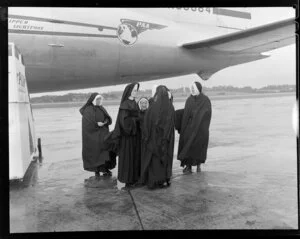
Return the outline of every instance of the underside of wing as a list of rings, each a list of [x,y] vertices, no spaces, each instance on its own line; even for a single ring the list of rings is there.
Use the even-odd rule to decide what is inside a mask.
[[[269,56],[262,53],[286,46],[295,43],[296,24],[295,23],[294,18],[250,29],[218,37],[205,40],[181,44],[181,48],[189,51],[193,54],[205,55],[213,60],[216,64],[208,69],[200,69],[197,73],[203,80],[207,80],[216,72],[227,67],[249,62],[254,61],[268,57]]]
[[[268,51],[289,45],[295,43],[295,36],[296,26],[293,18],[278,22],[242,31],[206,40],[195,42],[185,43],[181,46],[184,48],[194,50],[204,48],[210,48],[215,50],[228,52],[235,53],[260,53]]]

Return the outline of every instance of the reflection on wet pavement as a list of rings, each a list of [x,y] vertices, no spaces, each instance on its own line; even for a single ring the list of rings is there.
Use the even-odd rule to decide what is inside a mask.
[[[135,188],[129,191],[121,190],[125,185],[116,180],[118,168],[112,169],[113,176],[105,184],[101,181],[94,181],[93,174],[83,170],[81,155],[81,119],[77,108],[66,108],[34,109],[37,135],[43,139],[43,161],[32,163],[30,173],[20,182],[11,182],[10,187],[10,232],[88,231],[115,230],[203,229],[296,229],[298,225],[297,204],[297,166],[296,141],[290,121],[290,111],[295,97],[282,97],[280,98],[266,98],[223,101],[213,101],[213,116],[211,124],[209,149],[207,162],[202,167],[202,172],[196,173],[195,167],[192,174],[183,175],[177,156],[178,134],[176,133],[172,180],[170,187],[157,190],[149,190],[145,187]],[[115,120],[118,106],[110,106],[106,108]],[[178,102],[174,108],[182,108],[185,102]]]

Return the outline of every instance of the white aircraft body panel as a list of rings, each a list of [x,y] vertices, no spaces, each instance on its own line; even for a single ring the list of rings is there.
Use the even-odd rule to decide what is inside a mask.
[[[144,81],[196,73],[204,80],[208,79],[212,74],[227,67],[265,58],[258,49],[255,53],[238,53],[234,50],[230,52],[223,48],[233,48],[234,44],[230,44],[227,36],[248,31],[247,27],[251,21],[251,13],[246,9],[204,8],[127,9],[109,8],[25,8],[9,8],[9,41],[16,44],[24,56],[28,83],[30,93],[88,88],[128,83],[134,81]],[[262,43],[259,35],[248,34],[246,41],[251,42],[253,47]],[[293,27],[289,27],[281,32],[281,37],[285,35],[294,37]],[[207,43],[206,47],[199,49],[188,49],[187,44],[191,48],[203,41]],[[272,38],[273,43],[272,49],[293,43],[273,44],[278,40],[276,36]],[[212,46],[213,40],[225,37],[226,43],[219,42],[220,49],[217,45]],[[264,27],[260,27],[260,34],[265,38]],[[274,29],[281,29],[279,22]],[[232,42],[237,42],[237,38],[232,38]]]

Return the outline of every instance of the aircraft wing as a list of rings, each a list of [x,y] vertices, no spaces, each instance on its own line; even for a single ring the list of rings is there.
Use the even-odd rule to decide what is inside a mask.
[[[184,43],[181,47],[192,50],[204,48],[210,48],[219,51],[235,53],[260,53],[265,52],[282,47],[295,43],[295,38],[296,26],[293,18],[285,20],[254,28],[214,38],[196,42]]]
[[[195,42],[191,42],[182,44],[181,48],[189,51],[193,54],[201,55],[204,58],[209,59],[214,63],[207,68],[201,69],[197,73],[203,80],[207,80],[215,73],[227,67],[249,62],[265,58],[270,56],[261,53],[269,51],[295,43],[295,39],[296,26],[293,18],[254,28],[218,37]]]

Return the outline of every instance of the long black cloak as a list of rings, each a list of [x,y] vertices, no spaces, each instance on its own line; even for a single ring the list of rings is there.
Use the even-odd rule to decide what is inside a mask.
[[[184,109],[178,109],[180,110],[176,110],[175,113],[175,128],[178,132],[180,135],[181,127],[182,119],[184,111]]]
[[[149,106],[153,103],[154,99],[154,97],[150,97],[149,100]]]
[[[145,144],[145,151],[143,154],[141,165],[141,182],[149,186],[153,186],[156,184],[160,184],[171,178],[172,171],[174,144],[174,120],[175,114],[173,105],[168,96],[167,89],[165,86],[158,86],[154,98],[145,115],[144,121],[143,132]]]
[[[144,126],[144,121],[147,110],[148,112],[149,105],[148,108],[145,110],[143,110],[139,109],[139,121],[141,132],[141,161],[142,161],[144,157],[146,144],[145,143],[145,134],[143,130]],[[148,100],[147,97],[146,99]]]
[[[205,163],[207,155],[207,151],[209,139],[209,129],[211,118],[212,111],[211,108],[211,103],[208,97],[202,93],[197,96],[191,96],[187,99],[182,117],[181,125],[179,128],[180,134],[178,150],[177,158],[181,161],[181,166],[189,165],[194,166],[198,165],[201,163]],[[180,111],[176,114],[180,117]]]
[[[104,138],[109,132],[109,125],[113,122],[110,116],[103,106],[95,106],[91,103],[98,94],[99,93],[93,93],[90,97],[85,105],[79,110],[82,115],[82,152],[83,166],[85,170],[90,171],[98,171],[98,168],[105,165],[106,168],[111,169],[115,167],[116,163],[115,159],[108,151],[103,148],[103,142]],[[98,126],[97,122],[103,122],[106,120],[108,123],[102,127]]]
[[[132,83],[127,85],[123,93],[114,131],[106,138],[107,144],[114,145],[109,148],[114,148],[117,153],[119,157],[118,162],[118,180],[123,183],[136,183],[140,176],[140,157],[141,151],[140,147],[141,139],[141,134],[139,122],[139,110],[138,105],[134,100],[130,100],[129,97],[135,85],[140,85],[137,83]]]
[[[145,114],[147,111],[149,107],[149,102],[148,98],[144,97],[143,97],[139,100],[141,101],[142,99],[146,99],[148,102],[148,108],[144,110],[143,110],[139,108],[139,115],[140,127],[142,130],[143,126],[143,125]]]

